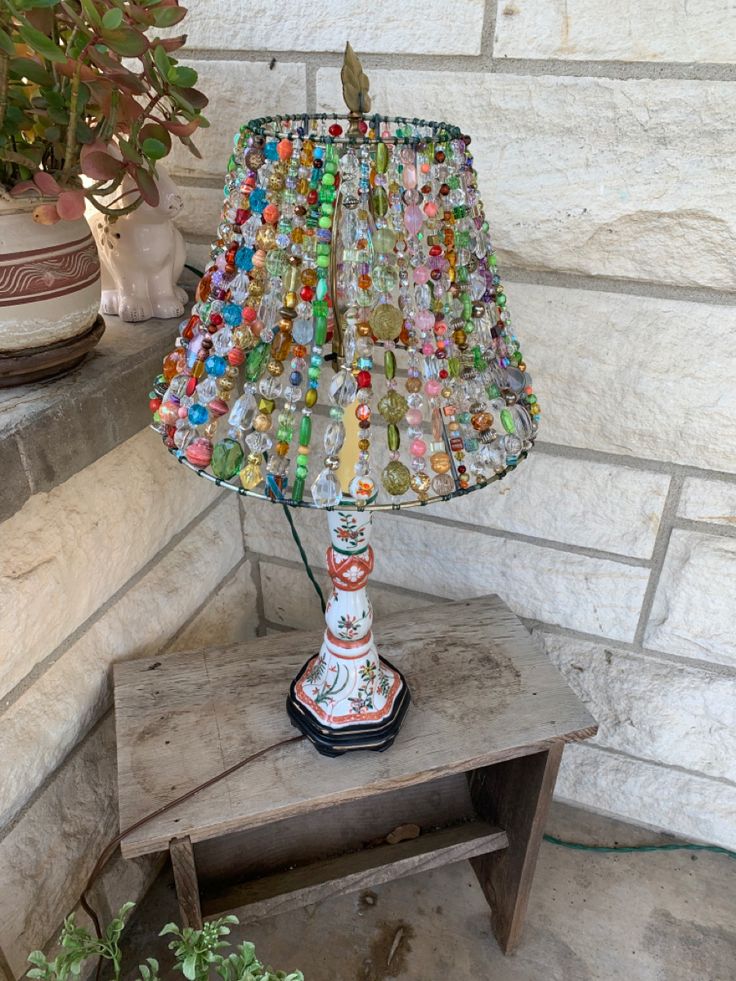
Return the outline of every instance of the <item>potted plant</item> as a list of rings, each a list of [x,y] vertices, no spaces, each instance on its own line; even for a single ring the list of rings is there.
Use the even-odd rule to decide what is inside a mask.
[[[195,87],[197,73],[171,56],[184,44],[185,36],[159,37],[154,35],[181,22],[187,11],[172,0],[4,0],[0,6],[0,382],[31,362],[41,369],[48,361],[56,372],[71,351],[78,361],[80,348],[94,333],[100,298],[99,259],[83,213],[89,202],[102,213],[119,219],[144,203],[156,207],[159,198],[155,169],[177,138],[196,153],[191,137],[197,128],[208,124],[201,114],[207,100]]]
[[[287,973],[273,971],[258,961],[253,943],[243,942],[234,949],[228,939],[230,926],[238,923],[237,917],[230,915],[206,923],[202,929],[180,928],[174,923],[166,924],[159,936],[172,935],[174,939],[168,945],[174,956],[174,969],[182,974],[186,981],[206,981],[218,979],[222,981],[305,981],[301,971]],[[135,904],[126,903],[97,940],[89,932],[75,924],[73,915],[66,919],[59,940],[59,953],[51,960],[41,951],[32,952],[28,959],[32,966],[26,975],[34,981],[73,981],[83,975],[85,966],[94,967],[94,961],[107,966],[103,976],[119,981],[123,970],[120,940],[125,923]],[[136,977],[140,981],[160,981],[159,962],[149,956],[144,964],[139,965]]]

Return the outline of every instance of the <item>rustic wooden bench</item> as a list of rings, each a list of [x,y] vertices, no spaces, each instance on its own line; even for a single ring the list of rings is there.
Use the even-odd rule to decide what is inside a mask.
[[[408,636],[405,615],[379,620],[378,647],[407,675],[413,702],[395,746],[384,753],[354,752],[337,759],[322,758],[306,740],[273,751],[125,837],[122,855],[130,858],[168,849],[171,856],[183,922],[198,927],[204,917],[235,910],[244,918],[269,915],[462,859],[470,860],[490,905],[495,936],[506,953],[518,943],[547,812],[565,742],[586,739],[596,732],[595,722],[544,653],[541,645],[495,595],[417,610]],[[128,661],[115,666],[115,687],[121,829],[256,751],[294,734],[284,708],[289,681],[321,639],[320,632],[281,632],[252,643]],[[407,823],[421,828],[419,836],[390,845],[385,840],[393,829]]]

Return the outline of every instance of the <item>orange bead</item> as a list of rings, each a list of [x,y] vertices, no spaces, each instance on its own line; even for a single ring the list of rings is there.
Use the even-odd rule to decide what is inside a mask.
[[[263,211],[263,218],[266,223],[274,225],[277,223],[279,216],[278,208],[272,204],[268,204]]]
[[[166,356],[163,361],[163,374],[166,381],[170,382],[173,377],[177,374],[179,363],[179,351],[174,351]]]
[[[293,145],[290,139],[283,139],[278,142],[276,149],[280,160],[286,160],[290,159],[293,153]]]
[[[358,285],[360,289],[365,290],[371,289],[372,281],[370,275],[366,274],[362,274],[358,276]]]

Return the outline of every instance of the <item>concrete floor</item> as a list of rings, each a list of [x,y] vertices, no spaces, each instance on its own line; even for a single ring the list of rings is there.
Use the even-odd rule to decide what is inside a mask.
[[[684,851],[614,855],[575,851],[544,843],[541,850],[523,941],[515,955],[503,957],[492,938],[488,908],[468,863],[461,863],[381,886],[368,893],[340,897],[291,913],[234,928],[235,938],[254,940],[260,959],[282,970],[301,968],[307,981],[383,981],[390,978],[436,981],[735,981],[736,969],[736,864],[729,856]],[[178,916],[170,873],[165,869],[135,915],[127,932],[126,961],[130,967],[146,956],[157,956],[163,968],[170,960],[164,941],[155,936],[164,923]],[[631,844],[671,840],[652,832],[555,803],[546,829],[551,834],[581,842]]]

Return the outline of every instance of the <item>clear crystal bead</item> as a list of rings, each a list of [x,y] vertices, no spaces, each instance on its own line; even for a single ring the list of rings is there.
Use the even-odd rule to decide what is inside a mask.
[[[320,473],[312,485],[311,489],[312,497],[314,504],[319,507],[333,507],[340,503],[342,493],[340,485],[334,472],[328,468],[324,468]]]
[[[272,439],[264,433],[254,431],[248,434],[245,441],[252,453],[256,454],[263,453],[269,450],[272,445]]]
[[[345,437],[345,428],[342,422],[330,422],[325,431],[323,442],[325,453],[329,455],[333,455],[338,454],[343,445]]]
[[[252,392],[248,390],[243,393],[235,402],[232,407],[228,419],[230,426],[241,430],[250,429],[255,411],[256,405],[255,398]]]
[[[329,387],[329,396],[330,400],[333,404],[345,407],[351,404],[355,399],[357,391],[357,383],[351,372],[343,367],[335,376]]]

